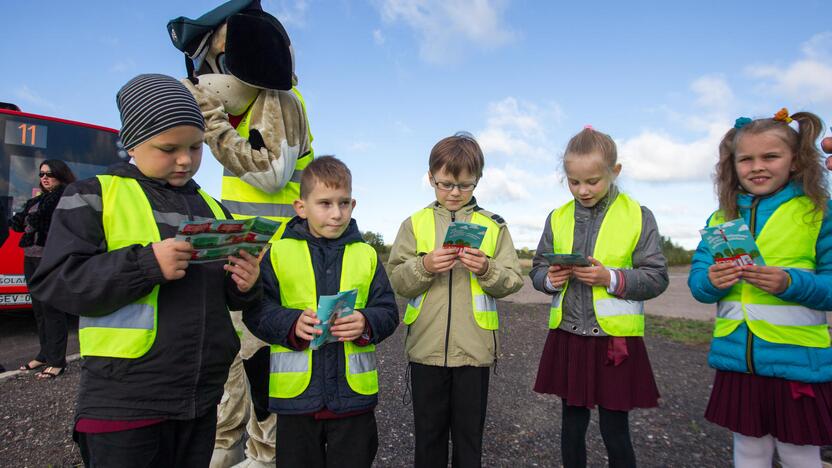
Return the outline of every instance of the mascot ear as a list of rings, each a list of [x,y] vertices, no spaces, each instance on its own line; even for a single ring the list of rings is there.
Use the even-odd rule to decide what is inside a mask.
[[[228,18],[225,51],[225,64],[231,74],[246,84],[259,88],[282,90],[292,89],[293,64],[289,38],[281,23],[274,16],[259,10],[247,10]]]

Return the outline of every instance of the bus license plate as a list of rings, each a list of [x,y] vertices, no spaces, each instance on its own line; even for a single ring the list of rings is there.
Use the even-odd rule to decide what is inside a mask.
[[[31,299],[30,294],[0,294],[0,305],[31,305]]]

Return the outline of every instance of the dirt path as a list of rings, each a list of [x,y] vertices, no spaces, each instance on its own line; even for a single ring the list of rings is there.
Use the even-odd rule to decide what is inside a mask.
[[[504,352],[490,386],[489,411],[486,423],[484,462],[486,466],[557,466],[560,462],[558,447],[560,419],[560,404],[557,398],[535,394],[531,389],[545,337],[548,312],[548,305],[501,302],[501,336]],[[662,397],[660,408],[634,411],[631,418],[633,439],[640,466],[709,467],[730,466],[730,433],[707,422],[702,417],[709,393],[712,371],[706,367],[706,348],[675,344],[662,339],[648,337],[647,342]],[[63,466],[81,462],[71,438],[72,411],[80,370],[76,361],[62,378],[49,382],[34,381],[31,375],[22,375],[0,382],[0,394],[5,399],[0,411],[0,465],[23,467],[52,464]],[[377,411],[380,445],[375,465],[382,467],[412,466],[412,407],[403,405],[406,364],[402,348],[405,329],[401,327],[395,335],[379,346],[381,397]],[[587,435],[590,466],[604,466],[604,452],[595,413]]]

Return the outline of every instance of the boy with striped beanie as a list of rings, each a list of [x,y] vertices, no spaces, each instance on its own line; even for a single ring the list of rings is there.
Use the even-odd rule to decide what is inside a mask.
[[[56,209],[43,259],[30,287],[43,301],[79,317],[79,339],[82,357],[81,380],[73,429],[85,466],[208,466],[214,445],[216,413],[230,365],[240,346],[227,310],[248,307],[260,301],[259,260],[243,251],[228,261],[188,265],[192,252],[191,244],[174,239],[180,221],[231,217],[227,210],[199,188],[192,178],[201,163],[204,126],[202,115],[191,93],[175,79],[164,75],[140,75],[129,81],[116,95],[122,121],[121,140],[132,161],[112,165],[105,174],[69,185]]]

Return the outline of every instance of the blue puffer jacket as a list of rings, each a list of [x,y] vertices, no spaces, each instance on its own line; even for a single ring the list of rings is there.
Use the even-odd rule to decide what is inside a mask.
[[[344,348],[342,343],[331,343],[313,352],[312,376],[308,386],[301,395],[290,399],[269,398],[269,409],[272,413],[301,415],[314,413],[325,408],[335,413],[347,413],[373,408],[377,403],[377,395],[364,395],[353,392],[346,380]],[[283,236],[306,241],[309,248],[316,284],[317,296],[338,294],[339,289],[343,254],[347,243],[364,242],[354,219],[343,234],[337,239],[316,238],[310,234],[306,220],[295,217],[288,224]],[[267,342],[292,347],[289,338],[293,331],[295,323],[303,311],[284,307],[280,302],[280,288],[270,261],[266,258],[261,264],[261,276],[263,283],[263,300],[261,304],[243,310],[243,321],[255,336]],[[382,263],[378,261],[377,268],[370,287],[366,307],[361,310],[370,328],[370,343],[377,344],[394,332],[399,320],[398,307]],[[300,343],[305,346],[309,343],[297,338]]]
[[[756,374],[810,383],[832,381],[832,348],[814,348],[768,342],[752,334],[744,322],[729,336],[713,339],[709,355],[709,365],[715,369],[748,373],[747,352],[749,350]],[[826,212],[816,246],[816,269],[814,273],[793,269],[786,269],[791,278],[791,284],[778,298],[817,310],[832,311],[832,217],[832,202]],[[688,284],[695,299],[704,303],[715,303],[728,294],[729,289],[717,289],[707,278],[708,269],[714,262],[706,243],[701,241],[694,255]],[[782,204],[793,198],[803,194],[802,188],[794,184],[789,184],[777,193],[759,199],[755,213],[755,237],[759,234],[772,213]],[[751,227],[751,207],[755,197],[741,193],[738,200],[740,214]],[[752,344],[748,348],[749,338]]]

